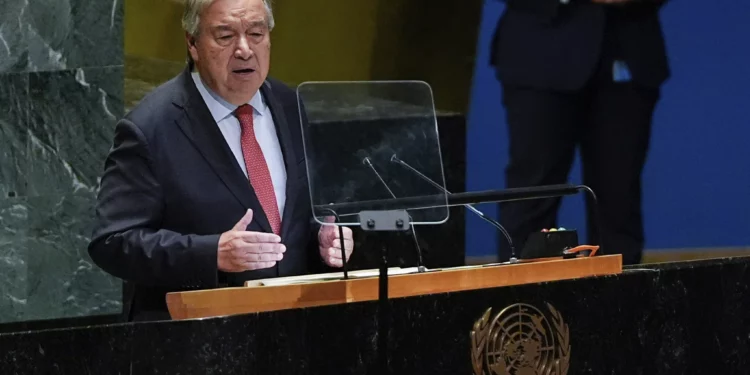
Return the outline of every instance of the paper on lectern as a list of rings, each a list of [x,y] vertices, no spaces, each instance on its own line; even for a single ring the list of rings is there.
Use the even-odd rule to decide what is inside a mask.
[[[247,282],[245,286],[276,286],[296,284],[335,281],[344,279],[343,272],[306,275],[265,279]],[[379,269],[367,269],[347,272],[350,279],[375,278],[379,275]],[[388,275],[391,276],[409,274],[418,272],[417,267],[406,268],[394,267],[388,269]]]

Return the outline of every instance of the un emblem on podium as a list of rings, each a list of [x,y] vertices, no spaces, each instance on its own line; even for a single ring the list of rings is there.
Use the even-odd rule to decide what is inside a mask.
[[[507,307],[493,316],[491,307],[476,321],[471,332],[471,356],[474,375],[567,375],[571,350],[568,327],[561,315],[553,306],[547,303],[547,310],[543,312],[532,305],[519,303]]]

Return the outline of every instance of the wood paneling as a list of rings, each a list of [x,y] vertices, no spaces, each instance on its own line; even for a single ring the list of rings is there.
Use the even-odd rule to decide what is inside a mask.
[[[376,300],[378,296],[378,277],[342,280],[275,286],[254,286],[171,293],[167,295],[167,302],[172,319],[190,319],[326,305]],[[394,276],[389,277],[389,297],[394,298],[440,293],[538,283],[602,275],[618,274],[622,272],[621,255],[610,255],[597,257],[490,266],[473,266],[435,270],[425,273]]]

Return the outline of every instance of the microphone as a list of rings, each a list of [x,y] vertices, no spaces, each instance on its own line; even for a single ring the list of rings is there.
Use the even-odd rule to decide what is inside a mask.
[[[588,193],[593,202],[592,207],[594,222],[599,230],[596,235],[600,253],[605,251],[601,231],[601,222],[596,195],[590,187],[582,185],[559,184],[497,190],[493,190],[437,195],[429,195],[388,199],[381,199],[355,202],[339,203],[324,205],[313,205],[314,213],[323,210],[335,210],[345,208],[348,212],[339,216],[347,216],[360,215],[356,211],[371,210],[410,210],[483,203],[494,203],[545,198],[553,198],[577,194],[583,191]]]
[[[348,278],[348,270],[346,253],[344,237],[343,230],[343,226],[338,224],[339,240],[341,251],[342,261],[343,275],[345,280],[349,279]],[[334,210],[330,209],[326,209],[334,218],[334,222],[340,222],[341,220],[339,215]]]
[[[518,261],[515,254],[515,249],[511,237],[505,228],[498,222],[474,207],[470,204],[463,204],[464,207],[495,227],[504,235],[510,247],[511,252],[510,263],[517,263]],[[452,194],[448,190],[402,160],[398,158],[396,154],[393,154],[390,160],[400,165],[418,176],[438,189],[447,194]]]
[[[422,251],[417,238],[416,231],[414,225],[410,225],[412,235],[415,245],[417,249],[418,261],[418,266],[417,268],[419,273],[427,271],[423,264]],[[371,161],[370,156],[363,157],[363,164],[367,165],[374,173],[389,193],[394,199],[398,199],[385,181],[375,168]],[[411,216],[409,216],[409,217],[411,221]]]

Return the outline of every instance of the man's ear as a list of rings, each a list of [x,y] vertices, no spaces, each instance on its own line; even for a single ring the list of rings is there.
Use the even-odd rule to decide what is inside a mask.
[[[191,59],[194,60],[197,58],[196,39],[195,37],[186,32],[185,33],[185,37],[188,49],[188,53]]]

